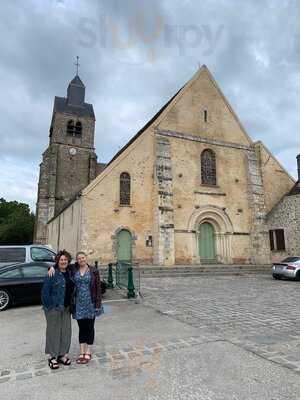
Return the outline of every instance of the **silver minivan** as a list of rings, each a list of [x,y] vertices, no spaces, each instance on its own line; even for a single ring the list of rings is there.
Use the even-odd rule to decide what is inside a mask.
[[[43,245],[38,245],[32,244],[34,245],[14,245],[8,246],[4,245],[0,246],[0,267],[11,264],[33,262],[39,261],[42,262],[54,262],[55,256],[55,252],[47,246]]]

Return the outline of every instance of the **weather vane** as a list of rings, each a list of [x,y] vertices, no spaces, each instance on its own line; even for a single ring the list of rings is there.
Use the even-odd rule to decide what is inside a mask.
[[[79,68],[80,64],[79,63],[79,56],[76,56],[76,64],[75,62],[76,70],[76,74],[78,77]]]

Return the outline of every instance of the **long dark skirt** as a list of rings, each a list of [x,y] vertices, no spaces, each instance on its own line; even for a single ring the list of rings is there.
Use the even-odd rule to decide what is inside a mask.
[[[65,308],[61,310],[52,310],[45,312],[46,322],[47,320],[46,337],[46,342],[45,353],[51,355],[51,357],[55,357],[62,356],[68,353],[70,348],[72,330],[71,327],[71,316],[69,308]]]

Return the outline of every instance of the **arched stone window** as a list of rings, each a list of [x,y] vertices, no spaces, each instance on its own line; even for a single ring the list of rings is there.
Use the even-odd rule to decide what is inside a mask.
[[[124,172],[120,174],[120,205],[130,205],[130,189],[131,184],[130,179],[131,181],[130,176],[127,172]]]
[[[75,128],[75,132],[76,136],[81,136],[82,132],[82,124],[79,120],[78,122],[77,120]]]
[[[210,149],[205,149],[201,154],[201,183],[205,185],[216,185],[216,164],[215,153]]]
[[[74,132],[74,124],[73,120],[69,120],[67,124],[67,134],[73,136]]]

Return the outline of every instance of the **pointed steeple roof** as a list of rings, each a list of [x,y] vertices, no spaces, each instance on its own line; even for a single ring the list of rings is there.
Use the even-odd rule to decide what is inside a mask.
[[[54,112],[73,114],[79,116],[87,116],[95,118],[93,107],[90,103],[85,103],[85,86],[78,74],[76,74],[69,84],[67,90],[67,97],[55,97],[54,108]]]
[[[85,98],[85,87],[82,81],[78,75],[76,75],[69,84],[68,86],[67,93],[67,100],[68,104],[75,106],[83,106]]]
[[[76,75],[69,84],[69,86],[71,85],[75,85],[83,87],[85,87],[85,86],[82,81],[81,78],[77,75]]]

